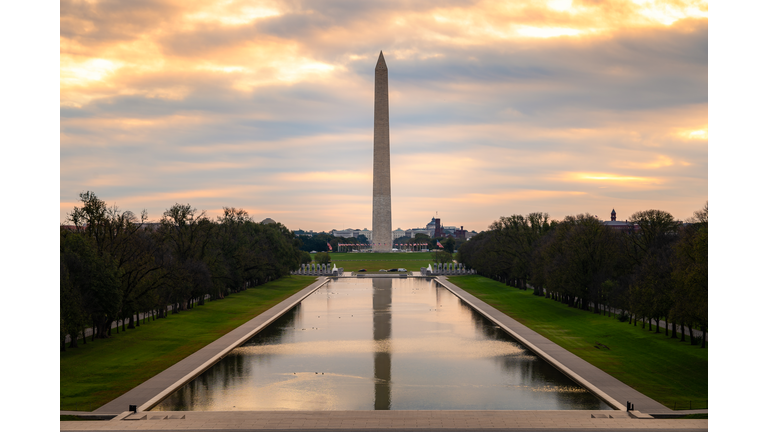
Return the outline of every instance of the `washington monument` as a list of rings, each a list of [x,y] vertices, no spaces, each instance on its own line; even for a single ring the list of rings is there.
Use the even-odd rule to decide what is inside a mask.
[[[389,118],[388,99],[388,69],[382,52],[381,51],[375,70],[374,121],[374,147],[373,170],[373,218],[372,227],[373,231],[372,248],[374,252],[390,252],[392,248],[390,166]]]

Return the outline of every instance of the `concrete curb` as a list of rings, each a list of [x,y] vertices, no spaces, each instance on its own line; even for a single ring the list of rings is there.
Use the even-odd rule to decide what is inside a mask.
[[[443,276],[435,278],[436,282],[451,292],[486,318],[497,325],[530,350],[534,352],[540,357],[564,374],[587,389],[614,409],[621,411],[626,411],[626,406],[622,404],[561,363],[505,325],[486,313],[480,308],[461,294],[447,285],[449,282]]]

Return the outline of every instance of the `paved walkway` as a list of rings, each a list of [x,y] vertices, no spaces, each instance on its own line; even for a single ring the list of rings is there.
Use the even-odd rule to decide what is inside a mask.
[[[140,411],[147,409],[165,397],[173,390],[194,378],[220,359],[230,351],[249,339],[259,331],[274,321],[329,280],[325,277],[320,277],[316,282],[273,307],[162,372],[119,397],[94,411],[94,413],[110,413],[117,414],[127,411],[130,405],[136,405]]]
[[[548,362],[575,381],[595,394],[615,409],[626,409],[627,401],[631,402],[636,410],[645,413],[670,413],[672,410],[637,391],[582,359],[537,333],[448,281],[445,276],[438,276],[436,280],[487,318],[501,327],[529,349]]]
[[[162,430],[235,430],[239,431],[256,430],[364,430],[368,431],[417,430],[424,432],[436,430],[474,431],[492,429],[496,431],[557,430],[620,430],[625,431],[642,430],[707,431],[709,420],[657,419],[634,419],[625,412],[611,411],[326,411],[276,412],[272,411],[216,412],[199,412],[152,412],[140,413],[137,420],[127,420],[59,422],[61,431]]]

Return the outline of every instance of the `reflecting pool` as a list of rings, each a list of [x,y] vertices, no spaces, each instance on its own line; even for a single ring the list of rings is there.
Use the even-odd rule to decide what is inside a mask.
[[[452,410],[534,410],[611,409],[607,405],[514,341],[511,337],[476,312],[449,291],[432,280],[418,279],[363,278],[332,280],[257,335],[159,404],[154,410]]]

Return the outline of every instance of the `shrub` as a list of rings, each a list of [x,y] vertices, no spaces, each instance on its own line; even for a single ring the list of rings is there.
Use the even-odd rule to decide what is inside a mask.
[[[323,264],[327,264],[331,262],[331,258],[329,253],[325,252],[319,252],[315,255],[314,259],[316,263]]]

